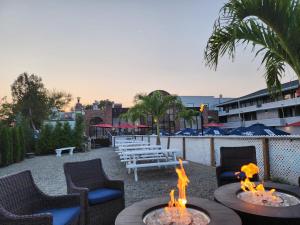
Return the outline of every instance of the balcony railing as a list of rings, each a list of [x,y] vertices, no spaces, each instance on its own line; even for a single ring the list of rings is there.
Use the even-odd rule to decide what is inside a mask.
[[[241,108],[228,110],[226,111],[221,111],[219,112],[219,116],[222,116],[231,115],[249,112],[272,109],[277,108],[287,107],[289,106],[300,105],[300,98],[291,98],[293,99],[288,99],[274,102],[266,103],[259,105],[255,105]]]

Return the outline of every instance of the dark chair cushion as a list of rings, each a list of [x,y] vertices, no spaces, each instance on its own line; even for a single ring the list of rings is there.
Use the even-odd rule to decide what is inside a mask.
[[[77,216],[79,217],[80,213],[80,206],[75,207],[65,208],[61,208],[49,209],[41,210],[35,213],[51,213],[53,217],[53,225],[68,225],[72,224],[72,223]]]
[[[88,198],[89,204],[93,205],[106,202],[112,200],[122,197],[122,191],[117,189],[103,188],[99,189],[97,189],[89,192],[88,194]]]
[[[235,173],[237,172],[229,171],[225,171],[227,172],[223,172],[220,174],[220,178],[223,180],[244,180],[246,177],[244,173],[242,172],[241,172],[238,174]]]

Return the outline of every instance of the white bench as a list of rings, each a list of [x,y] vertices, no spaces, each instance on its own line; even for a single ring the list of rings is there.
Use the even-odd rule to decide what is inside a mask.
[[[64,151],[68,151],[70,155],[73,155],[73,150],[74,152],[75,147],[65,147],[63,148],[55,149],[56,155],[57,157],[61,157],[62,152]]]
[[[177,161],[173,161],[157,162],[146,163],[136,164],[129,164],[126,166],[128,170],[129,169],[133,169],[134,171],[134,176],[136,183],[138,180],[137,169],[140,168],[158,167],[165,166],[172,166],[179,165],[180,163],[180,162],[176,160]],[[184,164],[188,163],[187,161],[183,161]]]

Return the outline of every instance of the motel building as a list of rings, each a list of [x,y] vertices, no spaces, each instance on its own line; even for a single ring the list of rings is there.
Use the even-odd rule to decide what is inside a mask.
[[[283,130],[292,134],[300,134],[300,88],[299,81],[295,80],[282,85],[282,94],[276,97],[271,97],[267,89],[263,89],[247,95],[227,101],[216,106],[219,107],[219,121],[224,124],[224,128],[228,128],[247,127],[256,123],[260,123]]]

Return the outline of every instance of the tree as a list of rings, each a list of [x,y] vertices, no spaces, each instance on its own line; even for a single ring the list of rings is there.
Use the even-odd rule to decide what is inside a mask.
[[[10,130],[11,129],[5,126],[1,126],[0,131],[0,143],[1,161],[1,165],[9,165],[12,161],[11,153],[12,151],[12,140]]]
[[[46,124],[44,125],[43,125],[40,133],[39,138],[37,142],[37,146],[36,150],[37,154],[44,154],[53,153],[54,149],[56,148],[55,143],[57,140],[55,135],[55,138],[53,133],[54,133],[52,125]],[[59,135],[58,133],[57,137]],[[59,131],[60,133],[60,130]]]
[[[184,120],[184,128],[186,128],[186,124],[187,122],[192,129],[192,124],[196,121],[195,118],[198,114],[198,112],[194,110],[190,109],[185,109],[185,108],[179,112],[178,116]]]
[[[265,77],[267,85],[271,93],[274,93],[281,89],[281,85],[280,81],[286,69],[286,65],[289,65],[295,72],[299,79],[300,77],[300,0],[230,0],[224,6],[220,12],[220,16],[214,25],[213,32],[208,41],[205,52],[205,59],[208,66],[216,69],[220,58],[227,53],[231,59],[234,59],[236,47],[240,44],[244,44],[245,46],[252,45],[252,50],[256,52],[255,56],[263,54],[262,63],[265,68]]]
[[[12,128],[11,129],[13,142],[12,143],[12,154],[13,162],[17,162],[21,161],[22,148],[21,144],[20,135],[20,131],[18,127],[14,127]]]
[[[36,129],[42,126],[42,121],[47,118],[50,109],[49,108],[47,92],[46,88],[45,88],[41,78],[33,74],[30,75],[26,73],[23,73],[15,80],[11,87],[13,101],[15,105],[14,109],[15,113],[20,112],[30,123],[33,129]]]
[[[63,135],[64,135],[63,127],[61,123],[59,122],[57,122],[56,125],[53,130],[52,135],[52,139],[53,143],[52,144],[55,150],[57,148],[62,148],[64,143],[63,144],[64,139]]]
[[[10,124],[12,123],[14,119],[13,108],[13,104],[8,102],[7,99],[7,97],[4,97],[0,99],[0,121],[4,121],[6,124]]]
[[[129,121],[133,123],[134,123],[141,119],[142,117],[145,118],[145,114],[144,116],[142,109],[137,105],[134,107],[130,108],[127,112],[120,115],[120,118],[125,120],[129,122]]]
[[[81,148],[84,140],[84,130],[85,128],[84,123],[84,119],[82,115],[78,114],[76,116],[76,121],[75,126],[73,130],[73,145],[77,148]]]
[[[135,96],[135,104],[130,110],[134,111],[139,113],[141,117],[145,117],[149,115],[152,116],[154,124],[156,125],[157,131],[157,144],[160,144],[160,121],[167,112],[169,109],[174,108],[180,111],[183,107],[183,106],[179,98],[175,95],[169,95],[163,94],[159,91],[155,91],[148,95],[143,94],[139,94]]]
[[[51,108],[54,107],[58,110],[60,111],[63,110],[64,107],[68,106],[72,99],[72,95],[63,91],[62,91],[53,90],[48,92],[49,107]]]
[[[72,130],[70,124],[67,122],[66,121],[63,125],[63,146],[61,147],[65,147],[72,146],[73,142],[72,144]]]

